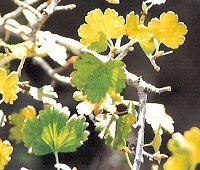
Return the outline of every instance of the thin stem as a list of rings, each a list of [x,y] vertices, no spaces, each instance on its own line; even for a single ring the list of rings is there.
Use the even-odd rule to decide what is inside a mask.
[[[73,78],[70,77],[62,76],[57,73],[54,73],[54,70],[43,58],[39,57],[34,57],[33,59],[33,63],[38,65],[42,67],[40,68],[43,68],[46,73],[53,79],[57,81],[61,82],[68,85],[71,83],[71,79]]]
[[[130,168],[131,170],[132,168],[132,164],[130,160],[129,156],[127,152],[125,152],[125,156],[128,164]]]
[[[59,164],[59,159],[57,151],[56,153],[54,153],[56,161],[56,164]],[[60,170],[60,168],[55,168],[58,170]]]
[[[21,77],[21,73],[26,59],[26,56],[24,56],[20,62],[20,63],[17,70],[18,76]]]
[[[147,147],[152,146],[152,143],[147,143],[149,144],[144,144],[144,147]]]

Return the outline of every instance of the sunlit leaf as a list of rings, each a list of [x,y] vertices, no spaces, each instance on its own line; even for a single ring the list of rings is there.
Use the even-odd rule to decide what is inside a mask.
[[[125,86],[126,86],[125,81],[126,76],[124,72],[123,67],[125,66],[123,62],[116,60],[111,60],[106,63],[101,62],[101,61],[92,55],[86,55],[81,59],[79,60],[75,63],[74,68],[78,70],[77,71],[74,77],[71,81],[72,85],[77,87],[78,89],[83,91],[84,95],[87,95],[87,99],[92,103],[98,103],[104,99],[105,99],[106,95],[113,92],[113,91],[116,93],[120,93]]]
[[[157,38],[159,43],[162,43],[168,47],[174,49],[178,48],[179,46],[183,44],[185,40],[185,36],[188,30],[187,31],[187,26],[182,22],[178,22],[178,15],[171,11],[169,11],[169,12],[161,14],[160,19],[156,18],[153,18],[150,23],[149,21],[148,28],[148,30],[153,33],[156,38]]]
[[[84,121],[86,121],[85,117],[81,115],[81,116],[74,115],[70,117],[70,113],[67,107],[61,107],[61,105],[56,105],[56,107],[51,106],[46,108],[45,110],[41,110],[38,117],[32,120],[27,120],[23,129],[23,140],[26,147],[31,148],[33,153],[37,155],[44,155],[52,152],[56,153],[61,152],[72,152],[76,151],[78,147],[80,147],[83,143],[88,138],[89,132],[85,130],[89,124]]]
[[[156,132],[159,127],[159,126],[170,133],[172,133],[174,132],[174,128],[173,124],[174,122],[171,116],[167,114],[165,109],[164,105],[156,103],[147,103],[146,108],[146,122],[151,125],[152,129]],[[162,128],[161,131],[162,133]]]
[[[80,26],[79,30],[78,31],[80,38],[81,36],[81,41],[84,45],[89,46],[93,43],[99,41],[102,34],[106,36],[106,40],[113,39],[121,38],[125,33],[125,21],[123,17],[122,16],[118,16],[118,12],[117,12],[113,9],[107,8],[104,13],[99,9],[95,9],[95,10],[89,12],[85,19],[87,23]]]
[[[38,37],[40,38],[39,40],[41,44],[41,47],[37,49],[37,52],[40,53],[46,53],[50,58],[56,62],[61,65],[64,65],[66,63],[66,59],[68,58],[66,51],[66,48],[63,46],[54,42],[52,37],[51,36],[47,38],[46,40],[42,39],[42,37]]]
[[[57,103],[56,102],[55,98],[59,98],[58,97],[57,93],[56,93],[51,85],[46,85],[40,88],[35,87],[31,87],[29,93],[34,99],[42,101],[44,103],[53,104]]]
[[[141,24],[140,23],[139,19],[139,15],[138,15],[133,12],[132,12],[128,14],[126,20],[126,32],[130,39],[135,40],[133,41],[139,42],[140,45],[146,54],[148,54],[153,53],[156,47],[153,37],[153,35],[148,31],[147,27]]]

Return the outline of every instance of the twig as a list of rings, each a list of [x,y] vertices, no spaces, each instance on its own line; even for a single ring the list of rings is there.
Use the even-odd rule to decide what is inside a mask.
[[[67,10],[71,10],[77,7],[76,6],[75,4],[67,4],[69,5],[61,6],[57,6],[55,7],[55,11]]]
[[[128,54],[128,52],[133,50],[133,47],[132,47],[136,42],[137,41],[129,40],[131,41],[120,48],[122,50],[118,56],[115,58],[121,60]]]
[[[20,15],[23,9],[22,7],[18,7],[17,9],[11,12],[6,14],[3,16],[3,20],[6,21],[6,20],[15,18]],[[35,1],[32,0],[31,3],[27,3],[30,5],[31,5],[37,2],[38,1],[40,0],[33,0]],[[26,2],[25,0],[24,2]]]
[[[160,94],[164,92],[168,92],[171,91],[171,87],[169,86],[161,88],[158,88],[146,82],[140,77],[136,76],[135,74],[131,73],[126,70],[126,74],[127,78],[126,81],[128,85],[136,87],[138,89],[139,87],[144,89],[144,90],[148,92],[152,92]]]
[[[143,155],[147,158],[152,161],[159,161],[159,160],[168,158],[168,156],[164,154],[159,154],[161,153],[157,152],[153,154],[151,154],[143,150]]]
[[[45,2],[41,4],[37,7],[37,10],[41,12],[42,11],[48,6],[48,2]]]
[[[21,77],[21,73],[26,59],[26,56],[24,56],[20,62],[20,63],[17,70],[18,76]]]
[[[61,0],[51,0],[51,1],[48,5],[46,9],[42,10],[45,12],[43,12],[41,18],[36,22],[38,23],[33,24],[32,29],[31,38],[34,42],[35,40],[36,36],[35,38],[37,31],[38,33],[39,29],[40,31],[42,26],[50,16],[55,10],[55,8]]]
[[[39,18],[43,17],[42,16],[41,13],[27,3],[19,0],[14,0],[12,1],[18,5],[18,6],[24,8],[22,9],[27,9],[37,16]]]
[[[39,57],[34,57],[33,59],[33,63],[38,65],[42,67],[47,74],[53,79],[60,82],[68,85],[71,84],[71,79],[72,79],[71,77],[67,77],[59,75],[58,73],[54,73],[54,70],[43,58]]]

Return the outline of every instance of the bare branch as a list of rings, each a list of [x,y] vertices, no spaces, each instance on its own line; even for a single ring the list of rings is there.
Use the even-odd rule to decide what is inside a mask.
[[[11,12],[6,14],[3,16],[3,20],[6,21],[8,19],[9,19],[15,18],[20,15],[23,9],[22,7],[18,7],[17,9]],[[39,1],[40,0],[34,0],[30,1],[27,0],[23,2],[27,2],[27,4],[31,5]]]
[[[162,154],[159,152],[157,152],[153,154],[151,154],[143,150],[143,155],[147,158],[152,161],[159,161],[159,160],[168,158],[168,156],[164,154]]]
[[[143,162],[143,153],[144,139],[144,135],[145,121],[146,109],[147,95],[143,87],[138,87],[137,90],[138,88],[139,104],[139,116],[137,124],[138,126],[138,135],[136,149],[135,157],[134,162],[132,168],[132,170],[139,170],[141,165]]]
[[[64,6],[59,6],[55,7],[55,11],[67,10],[71,10],[77,7],[76,6],[75,4],[69,4]]]
[[[36,37],[35,36],[38,31],[41,30],[42,25],[46,22],[46,21],[55,10],[55,8],[61,0],[51,0],[51,1],[48,5],[46,9],[44,9],[41,17],[37,22],[38,23],[35,23],[32,27],[32,28],[31,38],[34,42]]]
[[[19,7],[22,7],[24,9],[28,9],[29,10],[39,18],[43,17],[42,16],[41,13],[27,3],[19,0],[13,0],[15,4],[16,3]]]
[[[139,101],[139,116],[137,124],[138,131],[138,135],[136,149],[134,162],[132,168],[132,170],[139,170],[141,165],[143,162],[143,154],[144,138],[145,120],[146,111],[147,93],[148,92],[160,93],[168,91],[171,91],[171,87],[169,86],[161,88],[158,88],[150,84],[149,84],[142,80],[142,78],[135,75],[126,71],[127,79],[127,84],[132,86],[136,87],[138,91]]]
[[[171,91],[171,87],[170,86],[159,88],[156,87],[146,82],[140,77],[139,77],[134,74],[127,71],[126,70],[127,79],[126,81],[128,85],[130,85],[136,87],[137,89],[139,88],[143,88],[144,90],[144,91],[157,93],[159,94],[164,92],[168,92]]]
[[[59,74],[54,72],[54,70],[43,58],[39,57],[34,57],[33,59],[33,63],[38,65],[43,68],[46,73],[53,79],[57,81],[61,82],[68,85],[72,83],[70,82],[72,78],[71,77],[67,77],[59,75]]]
[[[127,52],[133,51],[134,48],[132,47],[136,42],[137,41],[130,40],[130,42],[121,47],[120,48],[121,51],[120,54],[115,58],[121,60],[129,53]]]

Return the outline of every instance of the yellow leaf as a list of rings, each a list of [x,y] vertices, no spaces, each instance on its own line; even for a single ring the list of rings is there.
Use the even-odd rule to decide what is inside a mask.
[[[191,159],[191,161],[195,164],[200,163],[200,129],[196,127],[194,127],[189,130],[191,131],[186,131],[184,134],[184,136],[188,144],[188,149],[191,154],[190,153]]]
[[[11,158],[10,159],[10,155],[11,155],[13,151],[13,147],[11,146],[10,142],[6,140],[4,141],[3,142],[0,138],[0,170],[3,170],[6,165],[7,165]]]
[[[33,119],[36,115],[36,111],[34,107],[32,106],[28,106],[24,108],[19,112],[21,113],[14,113],[11,115],[9,117],[10,122],[8,122],[12,125],[13,125],[15,126],[11,128],[10,131],[9,139],[14,140],[17,142],[15,143],[20,143],[22,140],[22,130],[24,122],[26,119],[29,120]]]
[[[156,38],[158,39],[159,43],[162,43],[168,47],[174,49],[178,48],[178,47],[184,43],[185,39],[184,35],[186,35],[187,31],[188,31],[186,25],[182,22],[178,22],[178,15],[171,11],[169,11],[169,12],[161,14],[160,19],[160,20],[157,18],[153,18],[150,23],[149,21],[148,28],[148,30],[153,33]]]
[[[191,130],[185,132],[184,135],[177,133],[173,134],[172,138],[168,143],[168,147],[170,151],[171,151],[173,155],[168,159],[164,166],[164,169],[167,170],[175,170],[173,169],[182,170],[195,170],[196,167],[199,162],[200,164],[200,129],[196,127],[194,127],[190,129]]]
[[[148,54],[153,53],[156,47],[156,45],[154,41],[153,34],[152,34],[148,31],[147,27],[141,24],[140,23],[139,19],[139,15],[137,15],[133,12],[132,12],[128,14],[126,20],[126,32],[129,37],[135,41],[140,43],[141,46],[145,53]]]
[[[4,68],[0,68],[0,92],[3,96],[3,98],[5,102],[6,103],[13,104],[13,100],[14,101],[18,98],[17,93],[20,91],[18,86],[17,85],[17,84],[19,80],[19,78],[17,72],[11,72],[8,76],[6,70]]]
[[[164,170],[188,170],[188,165],[187,158],[185,161],[184,157],[171,156],[164,165]]]
[[[113,9],[108,8],[108,9],[105,10],[104,15],[103,13],[100,9],[96,9],[92,11],[89,12],[85,19],[86,20],[86,24],[81,25],[78,31],[79,36],[81,37],[81,41],[84,45],[88,46],[95,42],[99,41],[102,34],[105,35],[107,40],[111,39],[115,39],[120,38],[125,34],[125,21],[123,17],[122,16],[118,16],[118,13]]]

